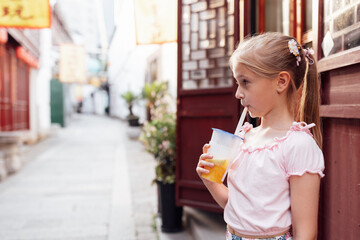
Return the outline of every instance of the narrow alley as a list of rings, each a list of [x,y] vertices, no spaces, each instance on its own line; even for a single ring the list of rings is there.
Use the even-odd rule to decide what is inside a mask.
[[[81,240],[107,240],[158,239],[158,235],[155,229],[155,218],[157,209],[156,186],[152,184],[155,162],[152,156],[144,151],[140,142],[129,139],[128,134],[132,134],[126,123],[119,120],[104,117],[87,115],[75,115],[67,128],[61,129],[53,129],[51,136],[38,144],[23,150],[22,159],[25,163],[23,169],[0,183],[0,240]]]

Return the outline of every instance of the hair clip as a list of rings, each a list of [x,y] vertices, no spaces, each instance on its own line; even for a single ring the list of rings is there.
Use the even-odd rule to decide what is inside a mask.
[[[303,49],[303,52],[305,56],[308,60],[308,64],[310,65],[314,64],[314,60],[310,57],[310,53],[312,55],[314,54],[314,50],[311,48],[306,48],[308,49]]]
[[[297,66],[299,66],[299,63],[301,60],[299,49],[300,48],[297,43],[294,39],[292,39],[288,41],[288,45],[290,52],[291,53],[296,57],[297,61]]]

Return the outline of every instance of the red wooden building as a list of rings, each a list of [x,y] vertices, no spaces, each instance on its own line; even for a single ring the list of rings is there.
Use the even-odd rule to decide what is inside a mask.
[[[178,116],[177,143],[178,147],[176,192],[177,204],[212,211],[222,212],[214,201],[196,174],[195,169],[203,144],[209,141],[212,127],[234,132],[242,107],[234,97],[236,88],[228,63],[229,57],[238,42],[247,35],[259,32],[272,31],[282,32],[297,38],[298,42],[315,50],[315,56],[318,61],[318,69],[321,75],[321,108],[322,126],[324,139],[325,177],[322,181],[319,216],[319,239],[360,239],[360,150],[358,146],[360,139],[360,0],[331,1],[315,0],[178,0]]]
[[[10,35],[6,30],[3,34],[6,36],[0,44],[0,125],[0,131],[6,131],[25,130],[29,129],[29,97],[30,75],[30,67],[38,68],[39,49],[34,46],[39,46],[39,36],[38,32],[27,33],[32,37],[27,36],[23,30],[9,29]]]

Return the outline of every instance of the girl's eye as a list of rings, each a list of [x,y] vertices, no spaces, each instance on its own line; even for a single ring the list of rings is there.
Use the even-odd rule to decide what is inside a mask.
[[[243,79],[240,81],[242,85],[246,85],[250,82],[248,80],[244,79]]]

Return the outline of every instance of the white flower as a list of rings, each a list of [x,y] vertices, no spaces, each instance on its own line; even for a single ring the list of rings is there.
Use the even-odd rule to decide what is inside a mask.
[[[298,46],[297,42],[293,39],[292,39],[288,41],[288,46],[291,53],[296,56],[300,55]]]
[[[168,149],[170,145],[170,143],[167,139],[166,141],[164,141],[163,140],[162,145],[164,149]]]

